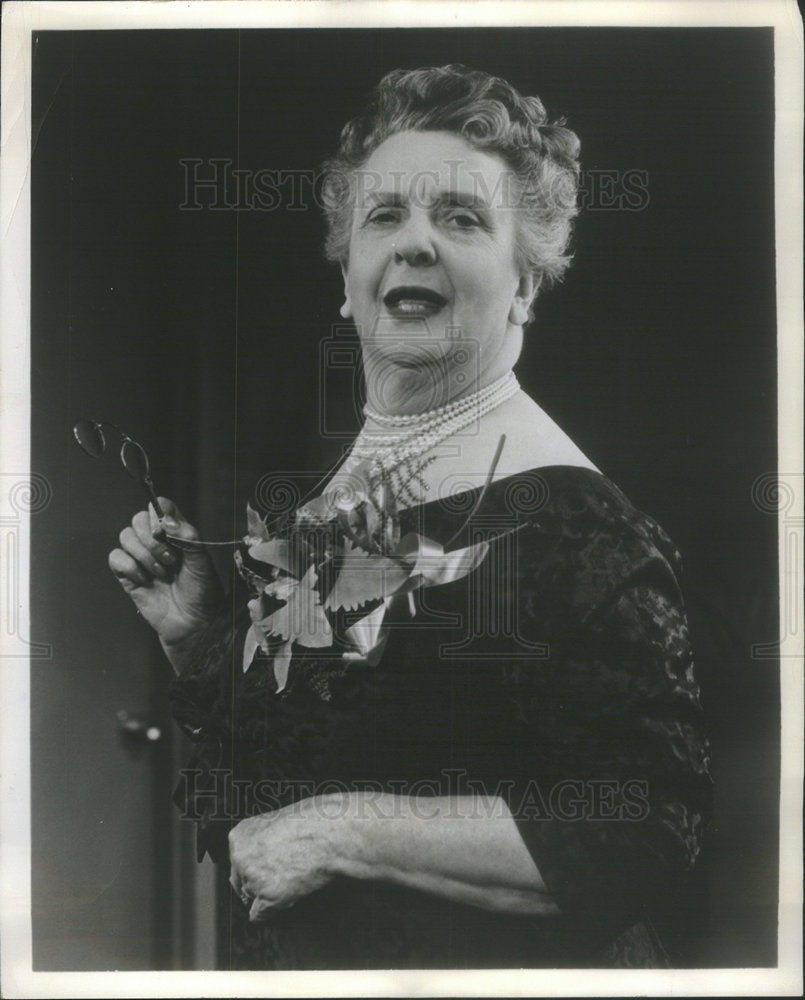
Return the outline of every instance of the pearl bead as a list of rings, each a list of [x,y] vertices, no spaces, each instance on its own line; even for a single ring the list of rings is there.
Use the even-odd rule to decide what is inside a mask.
[[[393,428],[393,433],[377,433],[364,427],[353,445],[351,455],[358,459],[373,459],[373,469],[390,473],[404,463],[425,454],[442,441],[500,405],[519,390],[519,384],[513,373],[509,372],[499,380],[471,395],[426,413],[401,416],[392,416],[378,413],[367,406],[364,410],[365,414],[384,428]]]

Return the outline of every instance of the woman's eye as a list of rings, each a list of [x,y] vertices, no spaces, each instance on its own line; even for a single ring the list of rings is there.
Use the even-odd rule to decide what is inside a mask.
[[[375,224],[393,224],[399,219],[399,213],[391,209],[377,209],[369,215],[367,222]]]
[[[480,226],[480,220],[472,213],[462,211],[450,213],[447,217],[447,222],[456,228],[463,229],[470,229]]]

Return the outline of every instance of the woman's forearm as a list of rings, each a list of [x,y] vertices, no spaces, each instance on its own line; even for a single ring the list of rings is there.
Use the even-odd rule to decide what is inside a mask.
[[[488,909],[515,914],[549,915],[559,913],[503,799],[481,799],[473,797],[411,797],[354,793],[329,802],[322,800],[322,809],[332,809],[332,851],[334,872],[351,877],[388,881]]]

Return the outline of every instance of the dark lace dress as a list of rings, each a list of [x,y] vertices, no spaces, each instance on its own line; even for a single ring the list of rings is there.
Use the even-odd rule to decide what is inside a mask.
[[[414,795],[484,794],[504,797],[560,911],[560,917],[513,917],[379,882],[339,880],[264,923],[252,925],[235,894],[222,892],[223,966],[247,969],[492,968],[662,966],[670,963],[657,930],[674,906],[680,884],[695,863],[711,794],[708,757],[678,576],[679,555],[661,528],[596,471],[556,465],[499,480],[488,491],[451,549],[490,538],[490,552],[477,569],[463,580],[417,592],[414,617],[407,599],[390,609],[391,633],[378,666],[351,664],[313,649],[294,656],[286,689],[279,695],[270,659],[259,656],[244,674],[240,655],[249,621],[245,596],[229,603],[198,644],[197,656],[172,688],[174,715],[197,750],[177,787],[176,802],[198,825],[199,851],[226,865],[227,830],[240,818],[314,794],[346,788]],[[469,491],[405,511],[402,526],[445,544],[461,528],[479,493]]]

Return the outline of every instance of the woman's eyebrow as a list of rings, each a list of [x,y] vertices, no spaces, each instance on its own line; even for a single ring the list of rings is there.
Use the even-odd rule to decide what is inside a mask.
[[[489,199],[480,192],[473,190],[457,190],[452,188],[436,191],[433,196],[427,199],[427,204],[442,207],[461,207],[485,211],[489,211],[491,207]],[[362,207],[364,211],[369,211],[378,205],[393,207],[406,207],[412,199],[415,203],[419,196],[415,193],[404,194],[398,190],[389,189],[369,191]]]
[[[379,204],[387,206],[403,206],[406,202],[406,198],[398,191],[391,190],[387,191],[370,191],[366,200],[365,208],[371,208]]]
[[[482,210],[490,210],[490,201],[477,191],[464,191],[451,189],[439,192],[437,196],[437,201],[441,204],[449,206],[457,206]]]

